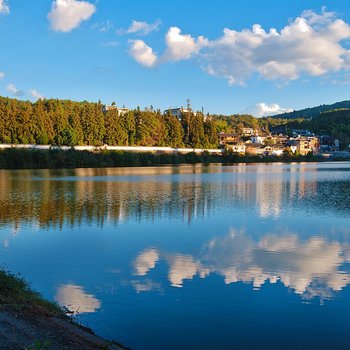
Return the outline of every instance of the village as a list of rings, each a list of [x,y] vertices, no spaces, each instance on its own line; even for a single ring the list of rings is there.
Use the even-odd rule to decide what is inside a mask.
[[[292,137],[284,134],[275,134],[271,133],[267,134],[262,133],[255,129],[246,127],[241,129],[238,133],[227,133],[221,132],[218,134],[219,138],[219,146],[227,152],[251,156],[281,156],[286,153],[297,156],[298,155],[305,156],[309,154],[316,155],[321,155],[325,157],[337,156],[341,157],[345,157],[349,156],[349,152],[344,151],[340,152],[340,145],[339,140],[327,135],[318,136],[308,130],[292,130]]]
[[[342,157],[346,158],[350,156],[350,153],[346,151],[340,151],[340,144],[339,140],[328,135],[316,135],[312,132],[308,130],[304,130],[296,129],[292,130],[292,135],[288,135],[276,132],[268,133],[261,132],[260,130],[249,127],[244,127],[233,133],[222,132],[218,133],[219,145],[218,145],[222,152],[230,153],[249,156],[281,156],[285,154],[296,156],[305,156],[309,154],[322,156],[326,158]],[[185,113],[198,113],[192,111],[189,104],[190,100],[188,99],[188,105],[187,109],[182,108],[174,108],[165,110],[164,114],[169,113],[180,120]]]

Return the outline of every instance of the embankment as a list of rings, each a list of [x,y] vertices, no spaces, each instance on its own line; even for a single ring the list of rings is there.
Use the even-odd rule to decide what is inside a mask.
[[[4,271],[0,271],[0,349],[15,350],[23,349],[32,350],[39,349],[62,350],[91,350],[102,349],[117,350],[128,349],[123,346],[115,342],[107,341],[97,336],[89,329],[77,324],[69,317],[65,313],[59,306],[44,299],[37,293],[30,289],[28,285],[20,276],[16,276]]]

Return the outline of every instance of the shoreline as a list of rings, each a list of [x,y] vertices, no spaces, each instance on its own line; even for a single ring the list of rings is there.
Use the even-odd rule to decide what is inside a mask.
[[[0,151],[0,169],[42,169],[87,168],[122,167],[133,167],[148,166],[205,164],[218,163],[223,165],[247,163],[272,163],[281,162],[285,163],[302,162],[350,161],[350,158],[326,158],[319,156],[309,154],[305,156],[293,156],[289,155],[277,156],[247,156],[236,154],[212,154],[208,152],[198,153],[193,152],[187,153],[162,153],[115,151],[102,150],[98,152],[84,151],[71,149],[69,150],[61,150],[57,149],[45,150],[9,148]]]
[[[92,330],[77,323],[70,317],[65,312],[58,304],[46,300],[38,293],[32,290],[29,285],[22,277],[0,269],[0,348],[9,350],[26,349],[78,350],[79,349],[91,350],[95,349],[122,350],[130,349],[114,341],[109,341],[101,338],[95,334]]]

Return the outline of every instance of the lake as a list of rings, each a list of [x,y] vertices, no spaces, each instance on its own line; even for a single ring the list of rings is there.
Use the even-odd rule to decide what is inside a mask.
[[[73,311],[77,320],[104,337],[117,340],[134,349],[350,349],[350,166],[349,162],[334,163],[222,165],[203,165],[170,167],[0,171],[0,263],[8,270],[20,273],[39,292]]]

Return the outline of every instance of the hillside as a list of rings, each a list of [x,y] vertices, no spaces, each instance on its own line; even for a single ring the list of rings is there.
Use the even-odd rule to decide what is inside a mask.
[[[333,110],[345,109],[349,109],[350,107],[350,100],[345,100],[347,101],[343,101],[332,104],[326,105],[326,104],[315,107],[308,108],[300,110],[287,113],[280,114],[272,116],[272,118],[287,119],[299,119],[297,118],[310,119],[319,116],[320,114],[321,113]]]
[[[293,119],[267,118],[269,130],[275,133],[278,132],[283,132],[287,131],[290,135],[293,129],[306,129],[311,131],[318,135],[328,135],[337,139],[339,139],[341,149],[348,149],[350,142],[350,109],[345,109],[343,108],[320,113],[312,119]]]
[[[330,135],[340,140],[341,146],[344,149],[346,149],[350,143],[350,109],[346,110],[337,110],[321,113],[318,117],[313,119],[309,121],[305,121],[305,127],[320,135]]]

